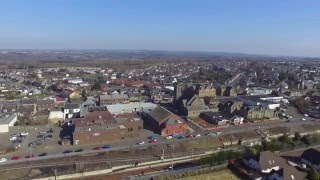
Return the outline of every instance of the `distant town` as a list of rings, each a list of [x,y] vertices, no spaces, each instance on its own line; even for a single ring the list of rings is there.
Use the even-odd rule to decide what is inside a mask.
[[[234,174],[234,179],[301,179],[319,176],[320,154],[320,66],[316,58],[280,57],[221,53],[133,51],[67,50],[0,50],[0,175],[11,179],[62,178],[80,178],[87,173],[94,178],[110,179],[114,176],[130,179],[177,179],[212,171],[216,168],[226,169],[227,174]]]

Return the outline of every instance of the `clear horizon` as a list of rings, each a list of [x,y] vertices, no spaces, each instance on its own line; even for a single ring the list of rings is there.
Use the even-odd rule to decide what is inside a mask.
[[[190,0],[180,0],[174,1],[166,0],[150,2],[146,0],[121,2],[122,1],[104,1],[94,0],[90,1],[72,0],[68,1],[58,0],[54,1],[26,0],[13,0],[11,1],[4,1],[0,7],[0,18],[2,25],[0,29],[0,49],[91,49],[124,50],[189,51],[237,53],[280,56],[320,57],[320,35],[320,2],[316,1],[305,2],[293,0],[286,0],[279,2],[274,0],[266,1],[255,1],[251,0],[243,1],[228,0],[224,1],[206,0],[202,1]]]

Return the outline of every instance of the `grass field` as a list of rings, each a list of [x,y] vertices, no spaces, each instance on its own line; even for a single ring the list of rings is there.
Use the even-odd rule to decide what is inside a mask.
[[[194,176],[183,178],[183,180],[240,180],[240,178],[239,178],[230,171],[231,170],[226,169],[224,170],[218,171],[210,173]],[[180,180],[182,180],[181,178]]]

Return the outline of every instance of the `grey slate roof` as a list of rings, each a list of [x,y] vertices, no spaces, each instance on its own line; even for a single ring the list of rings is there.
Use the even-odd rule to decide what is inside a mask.
[[[158,122],[161,122],[164,118],[168,117],[171,113],[171,112],[160,106],[158,107],[157,107],[148,113],[150,117],[151,117]]]
[[[80,107],[79,104],[73,103],[66,103],[64,108],[67,109],[78,109]]]

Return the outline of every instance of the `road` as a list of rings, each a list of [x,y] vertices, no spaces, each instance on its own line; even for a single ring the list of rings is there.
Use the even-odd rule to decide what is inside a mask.
[[[8,154],[2,157],[8,158],[8,162],[1,163],[1,166],[5,166],[7,164],[11,164],[29,161],[31,162],[36,160],[56,158],[63,158],[81,154],[89,154],[106,151],[115,150],[127,150],[131,148],[145,148],[154,144],[149,143],[148,137],[144,137],[136,139],[130,140],[126,140],[110,143],[109,144],[113,147],[108,150],[95,151],[97,150],[91,150],[95,147],[100,147],[106,144],[102,144],[71,146],[61,146],[53,148],[43,149],[36,149],[30,148],[25,151],[19,151]],[[244,132],[253,131],[259,129],[261,130],[270,128],[279,127],[290,127],[299,126],[303,124],[313,124],[319,127],[319,122],[307,121],[303,121],[296,119],[289,122],[284,121],[280,121],[257,123],[249,123],[244,125],[238,126],[231,125],[227,128],[219,129],[221,132],[221,136],[224,135]],[[172,144],[183,141],[188,139],[175,139],[167,140],[163,137],[156,135],[158,138],[158,142],[155,144]],[[23,157],[31,153],[37,155],[45,152],[49,155],[48,156],[42,157],[37,157],[29,159]],[[74,151],[82,148],[84,152],[63,154],[64,151],[69,150]],[[201,134],[201,138],[205,136],[205,134],[213,131],[200,130],[194,134]],[[15,155],[22,157],[22,160],[9,160]],[[141,141],[143,141],[146,143],[142,145],[139,145],[136,143]]]

